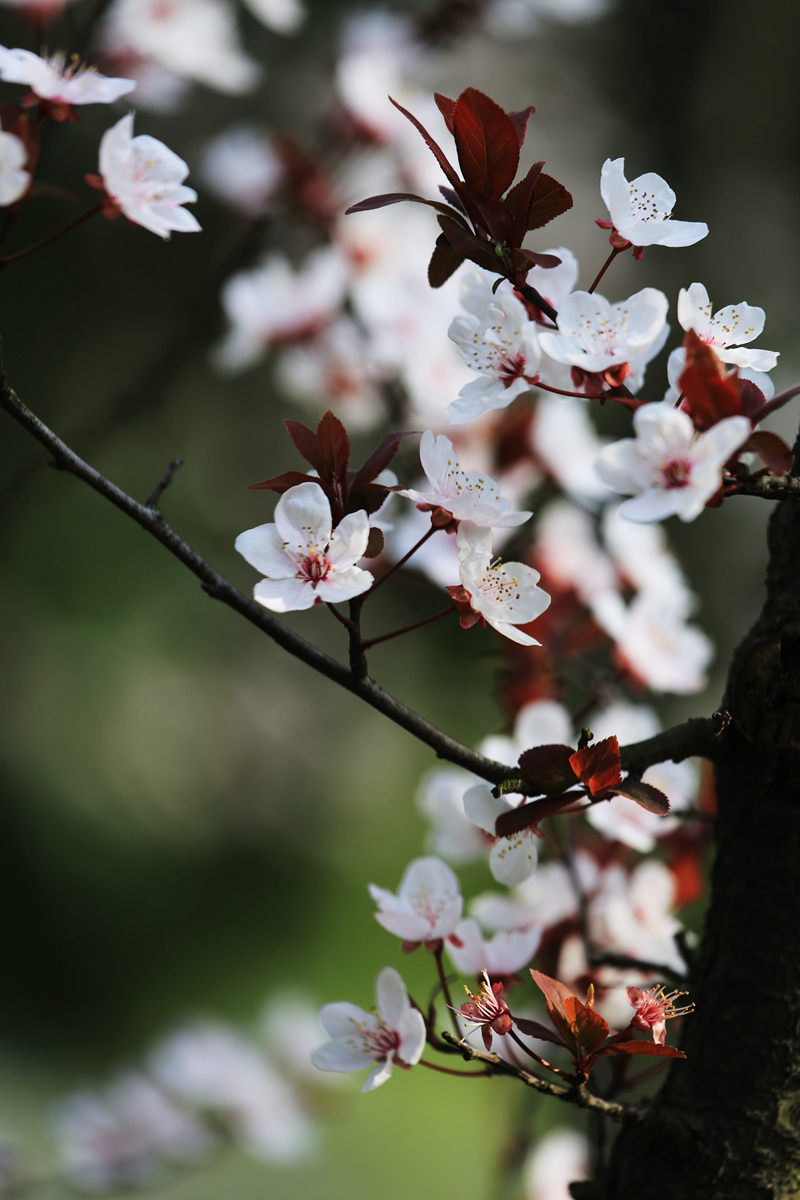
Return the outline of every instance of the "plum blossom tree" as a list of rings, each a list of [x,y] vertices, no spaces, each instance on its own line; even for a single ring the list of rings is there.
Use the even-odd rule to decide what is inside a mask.
[[[3,376],[0,406],[54,458],[157,540],[218,599],[293,656],[379,712],[450,764],[423,785],[421,805],[434,823],[433,855],[412,860],[395,893],[370,883],[378,924],[431,964],[432,999],[419,1004],[392,965],[378,973],[374,1013],[346,1001],[324,1005],[319,1020],[329,1040],[310,1054],[322,1072],[370,1070],[363,1092],[386,1082],[395,1068],[425,1067],[455,1078],[501,1076],[591,1120],[598,1135],[590,1180],[574,1181],[570,1195],[587,1200],[638,1200],[671,1190],[685,1198],[795,1196],[800,1163],[794,1116],[800,1076],[798,964],[783,945],[797,924],[798,610],[800,603],[800,467],[793,449],[759,423],[800,392],[767,393],[755,377],[774,368],[776,352],[741,349],[763,330],[764,312],[743,303],[714,313],[703,285],[681,290],[676,315],[686,338],[671,362],[668,399],[645,398],[645,371],[667,343],[669,298],[651,286],[613,303],[595,290],[619,254],[696,244],[708,226],[673,219],[674,192],[652,172],[628,183],[621,158],[605,162],[598,187],[609,212],[611,253],[588,289],[576,290],[578,266],[568,249],[540,251],[523,243],[573,206],[571,194],[539,161],[517,178],[533,107],[510,113],[472,86],[456,98],[433,97],[453,141],[458,169],[408,105],[391,102],[446,179],[435,199],[397,188],[350,204],[351,221],[407,201],[433,210],[437,224],[425,253],[428,285],[455,305],[449,282],[462,267],[461,314],[439,323],[447,360],[426,359],[426,377],[445,379],[441,406],[414,393],[412,371],[396,424],[422,424],[419,482],[408,430],[387,429],[356,468],[345,421],[328,408],[315,429],[289,418],[286,469],[250,487],[277,494],[272,520],[237,535],[235,549],[263,575],[250,597],[233,586],[167,524],[159,508],[176,463],[142,504],[92,467],[26,406]],[[203,1158],[212,1142],[200,1115],[221,1112],[242,1143],[273,1159],[314,1139],[292,1087],[248,1043],[224,1030],[201,1026],[163,1045],[152,1062],[155,1082],[134,1078],[101,1101],[84,1097],[61,1116],[73,1149],[70,1174],[83,1187],[121,1188],[148,1178],[156,1158]],[[363,288],[367,267],[330,215],[330,191],[297,149],[284,147],[282,165],[294,188],[290,203],[335,239],[296,268],[277,254],[227,280],[221,298],[232,328],[214,357],[223,370],[244,369],[268,350],[331,350],[319,377],[343,373],[368,408],[369,387],[397,383],[400,335],[419,308],[415,288]],[[714,509],[745,495],[773,502],[767,605],[732,662],[727,693],[717,711],[662,731],[640,690],[683,695],[700,690],[712,648],[691,623],[692,594],[660,531],[631,532],[626,522],[714,521]],[[374,648],[448,618],[453,637],[484,638],[502,657],[501,691],[509,729],[472,750],[385,691],[374,677]],[[99,146],[101,203],[40,242],[0,260],[8,268],[96,212],[119,215],[166,239],[172,231],[198,232],[186,163],[149,134],[135,136],[130,112],[106,131]],[[41,125],[75,105],[113,102],[135,85],[3,48],[0,78],[31,87],[0,140],[0,203],[23,204],[38,167]],[[199,24],[220,29],[215,64],[169,35],[149,8],[117,0],[105,36],[174,72],[236,94],[254,85],[257,68],[239,52],[227,5],[202,0]],[[449,605],[403,627],[376,634],[365,624],[401,568],[422,565]],[[712,821],[715,851],[709,916],[696,948],[675,913],[701,894]],[[334,658],[274,614],[336,621],[347,652]],[[474,859],[509,891],[464,899],[454,866]],[[636,435],[601,446],[588,414],[612,404]],[[297,4],[260,4],[254,10],[268,24],[286,32],[302,18]],[[420,535],[402,554],[391,535],[402,504]],[[460,975],[478,978],[478,990],[456,1006],[444,954]],[[165,22],[179,31],[195,17],[180,3]],[[664,1085],[648,1096],[636,1089],[658,1074]],[[430,175],[412,158],[420,191]],[[518,506],[536,491],[536,514]],[[657,1059],[633,1074],[632,1058]],[[707,761],[704,779],[686,760]],[[494,554],[507,541],[516,560]],[[368,371],[359,359],[375,343]],[[373,252],[393,234],[384,226]],[[365,134],[353,100],[352,122]]]

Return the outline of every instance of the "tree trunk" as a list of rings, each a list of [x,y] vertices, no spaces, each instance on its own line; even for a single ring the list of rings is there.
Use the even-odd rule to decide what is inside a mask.
[[[711,902],[692,986],[697,1012],[685,1022],[684,1046],[688,1060],[676,1062],[654,1104],[658,1124],[624,1127],[614,1148],[607,1179],[588,1185],[585,1195],[612,1200],[783,1200],[800,1197],[800,501],[789,499],[780,504],[770,519],[767,598],[761,615],[732,660],[724,706],[732,716],[717,768],[718,810]]]

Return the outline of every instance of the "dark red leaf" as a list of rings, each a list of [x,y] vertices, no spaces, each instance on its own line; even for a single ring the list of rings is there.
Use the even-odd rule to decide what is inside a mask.
[[[429,285],[435,289],[441,287],[445,283],[464,261],[462,255],[452,247],[446,235],[442,233],[438,237],[429,264],[427,274]]]
[[[665,817],[670,811],[670,802],[666,794],[654,786],[635,779],[626,779],[614,787],[614,791],[620,795],[633,800],[649,811]]]
[[[389,488],[373,483],[367,483],[352,489],[349,493],[346,511],[353,512],[364,509],[369,515],[376,512],[381,506],[389,494]]]
[[[703,342],[694,330],[688,330],[685,337],[686,365],[679,379],[679,387],[685,398],[685,406],[697,430],[705,430],[726,417],[742,414],[742,405],[737,376],[728,376],[723,364],[710,346]]]
[[[658,1056],[676,1058],[685,1058],[686,1056],[683,1052],[671,1046],[647,1041],[616,1042],[599,1051],[594,1057],[599,1058],[607,1056],[628,1055]]]
[[[382,530],[373,527],[370,530],[366,549],[363,557],[368,558],[374,558],[382,553],[385,545],[385,538]]]
[[[350,443],[345,427],[332,411],[328,409],[321,419],[318,426],[317,433],[326,469],[323,473],[320,469],[320,475],[325,478],[339,481],[346,486],[348,464],[350,455]]]
[[[572,747],[558,744],[549,744],[528,749],[520,756],[519,763],[522,772],[532,792],[547,794],[560,792],[576,783],[576,776],[570,764],[570,759],[573,753]]]
[[[515,1026],[522,1032],[538,1039],[560,1046],[565,1046],[563,1039],[551,1029],[532,1019],[522,1018],[514,1016],[513,1019]]]
[[[575,995],[563,1001],[564,1010],[568,1019],[576,1041],[580,1047],[582,1057],[587,1057],[595,1053],[604,1043],[609,1033],[608,1023],[593,1009],[582,1003]]]
[[[251,490],[264,489],[272,490],[281,494],[290,488],[304,482],[320,482],[317,478],[298,471],[287,471],[277,476],[249,485]]]
[[[435,92],[434,99],[437,106],[443,117],[448,130],[452,135],[454,131],[453,120],[453,116],[456,104],[455,101],[439,93]]]
[[[561,1035],[569,1049],[575,1049],[575,1040],[565,1005],[567,1001],[575,999],[573,993],[562,983],[538,971],[530,969],[532,978],[544,995],[550,1020]]]
[[[577,801],[584,798],[584,793],[568,791],[556,796],[547,796],[502,813],[495,821],[495,836],[511,836],[529,828],[538,836],[543,836],[538,827],[542,820],[559,812],[564,811]]]
[[[464,180],[484,194],[497,199],[512,185],[519,162],[519,137],[513,121],[505,111],[486,95],[474,88],[468,88],[458,97],[453,114],[453,134]]]
[[[513,236],[514,223],[511,215],[504,202],[485,195],[477,189],[467,184],[461,184],[458,193],[468,210],[475,215],[474,220],[498,243],[510,243]]]
[[[286,419],[284,424],[296,448],[303,458],[307,461],[318,471],[322,477],[325,473],[325,459],[320,444],[318,435],[309,428],[294,420]]]
[[[757,424],[759,411],[766,402],[763,391],[751,380],[739,377],[737,383],[739,390],[742,413],[750,418]]]
[[[462,256],[491,272],[502,274],[503,270],[502,260],[495,253],[489,244],[480,240],[450,218],[445,216],[439,216],[438,220],[440,227],[452,247]]]
[[[541,174],[544,164],[543,160],[533,164],[524,178],[511,189],[506,197],[505,202],[514,219],[514,227],[512,244],[515,248],[519,248],[528,230],[528,217],[536,183]]]
[[[438,211],[454,217],[460,216],[450,206],[409,193],[387,193],[368,198],[351,206],[345,211],[345,215],[372,210],[407,201],[418,203],[434,208]]]
[[[792,450],[783,439],[773,432],[758,430],[752,433],[745,444],[738,450],[737,454],[747,451],[755,452],[767,468],[774,474],[780,476],[787,474],[791,471],[793,465],[794,457]]]
[[[544,173],[539,175],[534,188],[527,218],[527,231],[531,231],[542,227],[571,208],[573,204],[573,197],[566,188],[552,177]]]
[[[575,752],[570,758],[569,762],[576,775],[588,788],[591,795],[595,796],[612,787],[621,780],[620,756],[618,740],[615,735]]]
[[[371,483],[392,461],[402,440],[418,431],[405,431],[391,433],[384,436],[359,470],[350,479],[350,489],[356,489],[367,483]]]
[[[552,269],[562,264],[562,259],[555,255],[520,249],[515,252],[520,255],[530,264],[545,269]]]
[[[405,108],[389,97],[390,101],[414,126],[422,136],[428,146],[431,150],[451,185],[457,187],[460,178],[439,146],[416,118]]]
[[[522,110],[513,112],[508,114],[516,130],[520,148],[524,143],[526,135],[527,127],[530,116],[534,114],[536,110],[532,104]]]
[[[439,188],[440,193],[445,199],[451,205],[465,216],[467,215],[462,201],[454,189],[441,184]]]

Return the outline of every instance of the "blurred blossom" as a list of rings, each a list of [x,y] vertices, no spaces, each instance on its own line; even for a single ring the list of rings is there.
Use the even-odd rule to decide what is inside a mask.
[[[606,14],[612,6],[613,0],[490,0],[484,19],[488,32],[499,38],[514,38],[536,33],[549,21],[571,24],[600,18]]]
[[[0,130],[0,208],[13,204],[25,194],[31,182],[31,175],[24,168],[27,162],[27,151],[23,142],[13,134]]]
[[[589,903],[589,926],[593,943],[600,948],[671,967],[678,972],[685,972],[685,966],[675,944],[675,935],[683,928],[673,914],[676,895],[675,878],[665,864],[649,858],[637,866],[629,873],[619,864],[613,863],[603,872],[599,885]]]
[[[290,1083],[280,1075],[256,1046],[232,1028],[216,1024],[200,1024],[176,1033],[155,1050],[151,1058],[151,1070],[163,1088],[179,1100],[199,1110],[212,1112],[221,1120],[239,1145],[252,1156],[268,1161],[287,1162],[303,1159],[313,1148],[316,1141],[315,1131]]]
[[[458,585],[460,577],[459,556],[455,536],[439,530],[409,560],[408,567],[423,573],[435,584],[446,587]],[[429,516],[415,508],[396,520],[388,542],[392,556],[396,559],[402,558],[431,528]]]
[[[702,691],[706,684],[706,670],[713,655],[713,646],[709,638],[699,629],[686,623],[688,600],[680,596],[662,596],[649,592],[642,592],[627,604],[617,592],[605,591],[594,597],[591,606],[595,619],[616,643],[617,659],[632,675],[646,686],[656,691],[686,695]]]
[[[620,514],[621,505],[615,503],[604,510],[602,521],[603,539],[624,582],[638,590],[651,592],[665,599],[673,599],[676,605],[684,604],[689,608],[692,603],[692,594],[678,561],[668,548],[665,531],[660,525],[635,523],[627,520]]]
[[[614,564],[598,543],[594,520],[588,512],[566,500],[555,500],[549,504],[540,517],[536,528],[535,559],[549,581],[563,588],[574,589],[580,599],[586,603],[599,591],[616,587],[617,575]]]
[[[449,866],[438,858],[432,856],[416,859],[406,868],[396,895],[371,883],[368,891],[380,910],[374,915],[379,924],[406,943],[432,942],[451,934],[461,918],[463,902],[457,877]]]
[[[484,938],[477,921],[468,917],[459,923],[455,931],[455,936],[446,941],[445,948],[456,969],[463,974],[479,976],[485,971],[491,979],[512,976],[530,963],[539,946],[542,932],[541,928],[533,926],[523,931],[501,931],[488,940]]]
[[[590,415],[588,402],[572,397],[552,395],[541,395],[537,402],[531,437],[532,445],[537,458],[563,489],[579,503],[591,509],[598,508],[598,502],[611,496],[610,489],[602,482],[596,468],[596,462],[599,452],[606,443],[596,432]]]
[[[261,66],[244,54],[240,46],[234,9],[224,0],[120,0],[114,0],[105,18],[102,36],[102,50],[112,61],[133,56],[154,62],[183,80],[200,83],[225,93],[239,94],[252,90],[261,78]]]
[[[326,1076],[321,1077],[311,1061],[311,1053],[319,1045],[320,1035],[318,1016],[318,1007],[306,993],[285,992],[275,995],[267,1003],[260,1017],[259,1028],[269,1056],[289,1078],[319,1085],[320,1081],[327,1083],[332,1081]]]
[[[470,912],[486,930],[523,930],[537,924],[547,929],[575,915],[578,910],[578,899],[573,882],[566,867],[561,862],[551,861],[540,865],[532,875],[509,894],[485,893],[475,898],[470,904]],[[582,890],[588,894],[597,885],[599,870],[595,859],[584,851],[578,850],[574,857],[574,865]]]
[[[515,886],[526,880],[536,869],[538,858],[537,840],[532,830],[528,829],[506,837],[497,837],[490,850],[489,863],[492,874],[496,880],[509,886]],[[479,828],[494,838],[497,818],[516,808],[523,801],[523,797],[514,793],[508,793],[498,797],[494,796],[490,784],[480,783],[467,790],[464,796],[464,808],[469,819]]]
[[[569,1183],[587,1179],[589,1170],[589,1142],[583,1134],[571,1129],[558,1129],[549,1133],[538,1142],[528,1160],[525,1169],[525,1200],[571,1200]]]
[[[426,772],[422,779],[417,795],[417,804],[422,814],[432,823],[427,840],[427,847],[436,854],[455,864],[466,863],[485,856],[488,842],[480,830],[469,820],[464,810],[463,797],[466,790],[477,782],[476,777],[458,768],[440,767]]]
[[[257,18],[268,28],[277,33],[284,34],[292,34],[298,31],[306,18],[306,10],[301,0],[245,0],[246,5]]]
[[[253,126],[241,125],[225,130],[210,141],[204,150],[200,172],[207,187],[221,200],[237,210],[251,217],[259,216],[268,210],[269,203],[284,177],[284,168],[280,158],[273,149],[268,136]]]
[[[186,1163],[202,1158],[212,1147],[212,1136],[198,1121],[178,1108],[144,1075],[129,1073],[122,1075],[101,1097],[90,1093],[76,1093],[62,1102],[55,1117],[61,1163],[68,1178],[80,1189],[93,1192],[123,1189],[153,1181],[161,1171],[161,1160]]]
[[[224,371],[239,371],[256,363],[270,344],[307,335],[332,318],[344,296],[346,280],[343,259],[334,247],[323,247],[312,252],[297,271],[282,254],[274,253],[253,269],[236,274],[224,285],[221,302],[232,327],[214,354],[215,364]]]
[[[420,54],[420,47],[413,38],[410,21],[407,17],[385,11],[367,11],[350,18],[345,25],[342,38],[342,47],[336,66],[335,85],[341,101],[354,119],[377,140],[391,143],[407,137],[406,128],[412,128],[408,122],[388,100],[389,94],[408,108],[408,102],[415,106],[421,102],[436,111],[431,97],[408,87],[405,80],[412,72]]]
[[[283,390],[299,403],[321,413],[331,406],[350,429],[360,430],[373,428],[385,419],[385,405],[381,395],[378,374],[370,365],[370,347],[362,332],[350,318],[342,316],[314,336],[287,347],[278,356],[276,364],[278,379]]]

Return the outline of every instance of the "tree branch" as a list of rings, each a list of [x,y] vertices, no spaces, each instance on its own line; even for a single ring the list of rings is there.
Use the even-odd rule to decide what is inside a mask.
[[[758,497],[774,501],[786,499],[800,499],[800,477],[765,475],[760,477],[739,481],[731,489],[726,495],[742,495]]]
[[[498,1054],[479,1049],[457,1039],[447,1031],[443,1031],[442,1038],[453,1050],[457,1050],[466,1061],[478,1061],[491,1066],[496,1073],[514,1076],[533,1089],[576,1106],[602,1114],[618,1121],[630,1119],[643,1120],[647,1118],[647,1110],[640,1106],[605,1100],[588,1091],[585,1083],[567,1087],[544,1080],[524,1069],[508,1062]]]
[[[666,730],[649,739],[623,747],[620,751],[622,770],[638,776],[651,765],[670,760],[676,762],[695,756],[708,759],[713,762],[719,756],[721,747],[721,735],[726,725],[724,713],[710,718],[691,718],[685,723]]]
[[[81,479],[150,534],[197,577],[208,595],[223,602],[258,628],[286,651],[332,681],[355,695],[434,750],[436,755],[492,783],[498,783],[510,773],[508,768],[460,744],[386,692],[371,677],[359,675],[282,624],[263,607],[241,593],[192,549],[165,521],[157,509],[139,503],[79,457],[24,404],[9,387],[0,366],[0,407],[6,411],[52,454],[57,466]]]

